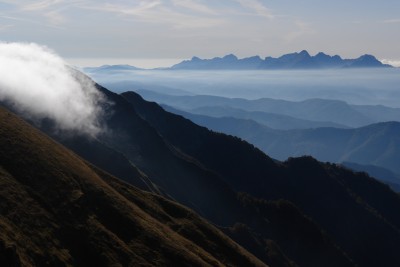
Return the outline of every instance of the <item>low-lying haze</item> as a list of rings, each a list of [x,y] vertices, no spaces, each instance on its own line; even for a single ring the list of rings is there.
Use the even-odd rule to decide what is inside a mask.
[[[96,81],[117,92],[142,89],[156,91],[166,94],[186,95],[195,94],[204,94],[228,97],[237,97],[251,99],[255,99],[264,97],[297,101],[313,98],[333,99],[342,100],[352,104],[384,105],[392,107],[400,107],[398,100],[400,96],[400,68],[369,69],[343,69],[321,70],[290,70],[230,71],[204,71],[152,70],[99,72],[87,73]]]

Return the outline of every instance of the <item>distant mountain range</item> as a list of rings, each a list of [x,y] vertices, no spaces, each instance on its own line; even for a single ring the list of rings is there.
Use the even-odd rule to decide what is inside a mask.
[[[137,70],[141,70],[141,68],[139,68],[129,65],[123,64],[125,65],[103,65],[99,67],[85,67],[82,69],[86,72],[90,72],[107,73],[117,71],[126,71]]]
[[[367,54],[355,59],[342,59],[339,55],[331,56],[321,52],[314,56],[311,56],[307,51],[303,50],[304,51],[284,55],[278,58],[268,57],[264,59],[257,56],[247,58],[239,59],[233,54],[227,55],[223,57],[217,57],[210,59],[201,59],[197,57],[194,57],[190,60],[186,60],[171,67],[171,69],[178,70],[209,70],[213,69],[230,70],[247,70],[270,69],[318,69],[341,68],[370,68],[393,67],[389,65],[384,64],[371,55],[367,55]]]
[[[364,106],[350,105],[342,101],[328,100],[312,100],[300,102],[296,102],[268,99],[251,100],[239,99],[233,99],[211,96],[169,96],[142,90],[140,92],[145,98],[168,104],[162,105],[165,110],[180,115],[212,130],[237,136],[255,145],[269,155],[276,159],[283,160],[292,156],[311,155],[322,161],[340,162],[349,161],[360,164],[356,170],[363,170],[391,184],[393,188],[399,189],[400,180],[392,179],[395,175],[388,172],[400,173],[397,163],[400,159],[400,152],[397,148],[400,144],[398,137],[400,133],[399,123],[393,122],[377,123],[381,121],[400,121],[400,110],[381,106]],[[377,171],[378,167],[387,169],[385,171]],[[360,127],[364,128],[348,129],[352,127]],[[334,123],[329,121],[335,121],[343,124]],[[272,111],[277,113],[268,113]]]
[[[147,90],[136,90],[139,94],[148,100],[163,104],[195,114],[205,115],[215,117],[233,117],[254,120],[271,128],[280,129],[291,129],[295,128],[300,129],[322,127],[360,127],[375,123],[389,121],[400,121],[400,108],[393,108],[380,105],[375,106],[371,105],[352,105],[340,100],[320,99],[312,99],[301,101],[291,101],[268,98],[263,98],[254,100],[250,100],[241,98],[230,98],[206,95],[186,95],[182,96],[172,95],[167,95]]]
[[[375,56],[366,54],[354,59],[344,59],[337,55],[331,56],[321,52],[312,57],[306,50],[302,51],[283,55],[277,58],[267,57],[263,59],[257,56],[239,59],[236,55],[231,54],[221,57],[217,57],[210,59],[203,59],[194,56],[189,60],[185,60],[168,68],[155,68],[158,70],[238,70],[289,69],[320,69],[343,68],[384,68],[393,67],[378,60]],[[102,73],[132,70],[143,70],[143,69],[128,65],[105,65],[98,67],[84,67],[82,71],[89,73],[97,72]]]
[[[364,127],[353,129],[344,129],[324,127],[322,128],[290,130],[277,130],[269,128],[252,120],[241,119],[230,117],[223,117],[217,118],[200,115],[196,115],[176,110],[166,107],[167,110],[183,116],[191,120],[195,123],[215,131],[237,136],[253,144],[272,157],[281,160],[285,160],[289,157],[296,157],[306,155],[310,155],[322,161],[326,161],[339,163],[344,162],[353,162],[358,164],[379,166],[400,174],[400,168],[398,164],[400,160],[400,122],[389,122],[373,124]],[[400,185],[400,179],[396,182]]]

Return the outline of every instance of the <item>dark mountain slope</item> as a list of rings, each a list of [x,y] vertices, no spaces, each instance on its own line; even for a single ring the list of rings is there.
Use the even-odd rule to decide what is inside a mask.
[[[64,138],[62,135],[53,135],[53,137],[58,139],[58,141],[91,163],[97,166],[101,166],[102,169],[123,180],[143,190],[149,191],[160,194],[163,194],[157,186],[141,171],[121,153],[106,145],[98,140],[77,135]]]
[[[400,175],[389,170],[384,168],[372,165],[363,165],[351,162],[343,162],[342,165],[356,171],[362,172],[366,172],[373,177],[375,177],[384,182],[388,184],[394,191],[399,192],[400,192]]]
[[[52,123],[48,121],[39,125],[44,130],[58,140],[76,151],[79,155],[104,168],[118,173],[118,160],[127,158],[129,167],[140,166],[141,170],[130,171],[127,181],[134,183],[145,181],[148,176],[151,183],[151,187],[172,199],[177,200],[191,207],[208,219],[220,226],[229,227],[238,222],[248,225],[258,235],[260,240],[255,251],[252,246],[247,248],[262,254],[256,254],[267,264],[280,262],[277,267],[293,260],[301,266],[315,267],[322,266],[354,266],[349,259],[327,235],[315,224],[300,212],[296,213],[291,208],[286,211],[284,206],[279,208],[282,214],[288,214],[304,223],[299,226],[285,223],[285,216],[274,216],[272,221],[270,207],[274,207],[274,201],[262,212],[238,198],[237,193],[221,180],[221,176],[215,172],[207,170],[194,158],[184,154],[173,146],[145,121],[138,116],[134,108],[122,97],[108,91],[104,88],[98,87],[104,94],[107,100],[112,105],[104,105],[105,115],[102,121],[109,132],[94,139],[86,135],[82,136],[76,135],[72,138],[52,129]],[[312,228],[316,234],[312,237],[304,234],[304,228]],[[289,258],[276,256],[283,254],[279,251],[287,252]],[[227,142],[235,147],[235,138]],[[221,149],[218,155],[224,155]],[[267,156],[259,152],[260,157]],[[203,152],[207,156],[207,148]],[[219,135],[222,141],[224,135]],[[233,169],[227,163],[226,167]],[[139,178],[133,180],[131,176]],[[322,254],[316,258],[315,254]],[[145,176],[142,170],[146,170]],[[246,148],[247,144],[242,142]]]
[[[205,128],[200,127],[181,117],[166,112],[156,104],[147,102],[135,93],[129,92],[123,94],[141,116],[157,129],[164,138],[184,152],[197,159],[206,167],[222,175],[223,179],[236,190],[244,192],[263,199],[288,199],[314,220],[332,237],[359,266],[396,266],[400,264],[400,259],[396,251],[400,244],[400,197],[383,184],[363,174],[357,174],[337,166],[322,164],[311,158],[292,159],[283,163],[277,163],[266,156],[262,152],[237,138],[207,131]]]
[[[217,174],[211,172],[203,167],[194,159],[189,157],[173,147],[161,137],[157,131],[138,115],[133,107],[122,97],[109,91],[104,88],[98,87],[112,104],[109,108],[108,114],[112,114],[106,120],[107,129],[112,129],[112,133],[100,137],[101,141],[110,147],[122,153],[133,163],[151,179],[153,183],[170,197],[192,208],[196,209],[201,215],[213,220],[217,224],[225,224],[233,220],[234,216],[237,212],[237,206],[233,205],[231,207],[232,199],[236,198],[235,193],[219,178]],[[206,193],[208,198],[203,198]]]
[[[103,141],[124,154],[151,178],[150,179],[172,198],[191,207],[211,221],[221,226],[230,226],[239,221],[248,224],[254,221],[260,222],[253,226],[255,231],[259,232],[263,237],[271,239],[271,232],[280,237],[276,240],[279,246],[282,244],[282,249],[292,251],[287,255],[296,262],[305,266],[325,266],[339,264],[343,266],[351,266],[350,262],[328,237],[324,235],[311,241],[301,235],[302,229],[298,228],[292,232],[299,240],[300,245],[310,242],[326,252],[326,256],[314,261],[315,251],[305,249],[294,249],[294,245],[290,242],[291,238],[286,235],[284,230],[264,222],[269,215],[264,213],[258,214],[249,211],[237,197],[235,192],[222,179],[217,168],[204,167],[198,159],[187,153],[183,154],[180,148],[176,149],[162,132],[158,132],[136,113],[136,108],[120,96],[100,88],[109,100],[113,102],[111,116],[107,122],[107,127],[113,130],[114,135],[112,139],[102,138]],[[234,138],[228,138],[224,135],[210,135],[208,129],[202,128],[198,132],[206,137],[211,137],[212,146],[203,146],[189,137],[185,141],[192,149],[208,158],[210,163],[221,164],[215,158],[226,157],[226,152],[223,148],[232,148],[229,154],[235,163],[239,158],[242,165],[257,172],[257,164],[262,164],[267,167],[266,162],[270,162],[270,166],[274,166],[273,161],[260,151]],[[224,167],[224,174],[235,179],[243,178],[237,175],[235,170],[227,161]],[[185,128],[175,128],[181,132],[176,136],[183,141],[185,137]],[[259,158],[247,159],[241,156],[253,153]],[[192,122],[188,121],[189,125],[187,130],[191,131]],[[263,259],[268,263],[269,258],[264,255]],[[146,134],[136,134],[138,129]],[[269,229],[265,232],[261,232],[260,229]],[[315,231],[320,233],[320,229],[316,227]],[[278,218],[277,223],[285,218]],[[134,151],[131,147],[140,149]],[[247,175],[254,175],[250,171]],[[162,109],[156,104],[156,108]]]
[[[162,266],[179,264],[185,266],[224,266],[228,265],[253,266],[265,265],[234,243],[215,228],[186,208],[161,197],[141,191],[112,177],[81,159],[4,109],[0,109],[0,212],[0,224],[2,228],[0,235],[0,262],[2,266],[125,266],[132,265],[151,266],[158,265]]]
[[[34,130],[10,114],[2,110],[0,123],[1,147],[0,159],[1,177],[0,181],[5,182],[1,196],[4,200],[1,216],[6,217],[3,249],[0,254],[5,256],[2,262],[10,261],[15,262],[22,261],[28,265],[46,261],[52,266],[66,260],[67,264],[77,266],[86,265],[106,266],[114,262],[121,262],[124,266],[130,262],[153,265],[163,265],[175,262],[185,265],[196,265],[203,260],[207,262],[208,258],[196,261],[185,255],[185,242],[178,239],[182,237],[195,242],[200,248],[190,245],[196,259],[196,253],[210,255],[212,265],[218,265],[216,259],[225,264],[248,266],[259,263],[255,260],[251,260],[252,256],[238,249],[232,251],[231,242],[186,208],[158,196],[142,192],[108,175],[96,168],[84,162],[79,158]],[[315,224],[298,212],[294,212],[285,206],[279,207],[273,202],[265,202],[265,208],[261,211],[250,203],[251,198],[249,195],[246,202],[236,198],[226,205],[241,206],[241,211],[233,216],[255,229],[261,242],[256,249],[261,252],[259,257],[267,263],[272,262],[276,266],[281,266],[292,261],[281,255],[281,248],[303,266],[353,266],[343,254]],[[165,225],[179,234],[177,238],[170,237],[176,246],[184,246],[178,251],[152,235],[153,228],[167,236],[172,235]],[[285,214],[290,214],[297,221],[303,221],[300,225],[287,223],[285,216],[275,215],[276,211]],[[26,242],[27,231],[34,236],[39,235],[43,239]],[[133,219],[131,215],[138,216],[145,226]],[[312,230],[313,235],[304,234],[304,229]],[[15,205],[16,199],[28,200]],[[55,248],[47,247],[43,243],[51,245],[58,244]],[[225,253],[229,253],[230,260],[224,259]],[[149,257],[148,247],[154,250]],[[59,182],[59,176],[66,179]],[[10,194],[9,187],[15,188]],[[69,196],[70,200],[65,200],[64,196]],[[23,226],[17,223],[22,220]],[[17,236],[9,236],[15,232]]]
[[[233,180],[243,180],[247,177],[256,176],[270,176],[277,168],[274,161],[258,149],[235,137],[217,133],[212,133],[206,128],[197,126],[189,120],[171,113],[166,112],[157,104],[144,101],[138,94],[131,92],[127,92],[122,94],[132,105],[139,114],[154,127],[158,130],[163,137],[177,147],[187,154],[197,159],[208,168],[217,172]],[[240,163],[240,168],[244,171],[238,172],[236,168],[232,168],[232,163]],[[260,166],[262,166],[262,172],[260,173]],[[251,158],[247,157],[251,154]]]

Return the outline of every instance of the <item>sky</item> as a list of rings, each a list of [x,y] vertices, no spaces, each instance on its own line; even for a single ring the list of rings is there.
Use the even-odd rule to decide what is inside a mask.
[[[38,1],[18,0],[0,0],[0,42],[34,42],[51,48],[72,64],[80,66],[97,66],[105,64],[131,64],[140,67],[163,67],[194,56],[209,58],[233,53],[241,58],[257,55],[263,57],[280,55],[307,49],[312,55],[321,51],[331,55],[338,54],[345,58],[354,58],[364,54],[373,54],[379,59],[396,65],[400,64],[400,0],[340,0],[332,1],[310,0],[221,0],[217,1],[203,0],[118,0],[111,1],[97,0],[42,0]]]

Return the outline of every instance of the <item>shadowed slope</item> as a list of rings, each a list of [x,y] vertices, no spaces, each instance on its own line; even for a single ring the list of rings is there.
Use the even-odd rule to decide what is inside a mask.
[[[184,152],[197,159],[206,167],[220,174],[224,180],[235,190],[247,193],[262,199],[285,199],[290,201],[325,230],[342,249],[360,266],[398,266],[400,261],[396,248],[400,246],[400,197],[383,184],[363,174],[353,172],[335,165],[321,163],[309,157],[288,160],[287,162],[277,163],[257,149],[240,139],[213,132],[198,126],[180,116],[168,113],[155,103],[147,102],[135,93],[127,92],[122,95],[130,101],[139,114],[161,133],[163,137]]]
[[[87,160],[117,175],[126,181],[135,185],[143,186],[143,180],[155,192],[160,193],[191,207],[203,216],[220,226],[228,227],[240,222],[248,225],[256,231],[258,236],[257,249],[251,251],[267,264],[280,262],[277,266],[282,266],[289,261],[294,261],[302,266],[317,267],[354,266],[349,259],[308,217],[300,228],[287,223],[284,215],[274,218],[274,224],[270,224],[271,211],[268,207],[261,213],[238,198],[237,193],[221,180],[220,175],[206,169],[195,159],[177,149],[136,113],[135,109],[122,97],[99,86],[98,87],[112,104],[103,107],[107,115],[103,119],[108,132],[96,139],[80,135],[66,136],[61,133],[54,132],[49,122],[40,124],[40,128]],[[235,154],[241,155],[241,149],[248,147],[243,141],[239,149],[235,145],[236,139],[232,138],[226,143],[224,135],[218,135],[218,139],[212,141],[219,149],[218,142],[233,146],[234,150],[231,154],[235,159]],[[302,233],[304,228],[312,228],[319,233],[318,238],[310,238]],[[217,149],[211,159],[215,161],[215,156],[224,155],[225,151]],[[281,255],[280,250],[289,251],[289,260],[285,257],[275,257]],[[301,220],[305,216],[301,213],[294,213],[293,216]],[[226,164],[231,174],[235,174],[235,169]],[[207,147],[203,147],[203,155],[208,157]],[[201,132],[207,135],[208,131],[204,128]],[[285,207],[280,207],[281,213],[284,214]],[[316,254],[326,255],[323,257],[315,257]],[[129,166],[128,171],[124,171],[124,166]],[[134,166],[139,166],[142,171],[137,170]],[[198,148],[198,144],[194,144],[194,149]],[[265,154],[259,153],[262,159]],[[272,200],[270,206],[275,205]],[[252,162],[251,166],[257,167]],[[234,237],[239,242],[243,241]],[[290,229],[291,235],[287,234]],[[311,242],[312,247],[308,246]]]
[[[273,216],[274,200],[260,212],[250,201],[244,202],[226,183],[222,181],[220,175],[206,169],[195,159],[177,149],[136,113],[135,109],[122,97],[99,87],[112,104],[105,106],[108,116],[104,118],[109,133],[95,140],[87,136],[75,136],[70,138],[52,133],[51,127],[44,129],[55,138],[74,150],[83,157],[107,170],[115,170],[116,163],[121,157],[113,158],[109,156],[123,152],[122,156],[145,171],[155,188],[172,198],[191,207],[208,219],[220,226],[229,227],[238,222],[246,224],[257,233],[259,241],[256,250],[246,246],[252,253],[257,252],[259,258],[269,265],[274,266],[283,266],[286,261],[294,261],[301,266],[318,267],[355,266],[352,262],[318,226],[300,212],[296,212],[283,206],[279,206],[280,214],[289,214],[298,221],[304,221],[300,225],[288,223],[285,216]],[[219,139],[213,141],[217,146],[216,154],[211,159],[225,153],[222,147],[218,145],[219,140],[224,145],[231,145],[234,149],[231,154],[233,161],[237,155],[248,155],[239,151],[244,148],[247,152],[248,145],[243,142],[241,147],[238,151],[235,142],[239,141],[231,137],[226,144],[225,135],[219,135]],[[193,236],[193,232],[177,226],[177,231]],[[315,234],[311,236],[304,234],[304,229],[311,229]],[[235,174],[235,168],[226,163],[230,174]],[[253,162],[250,166],[255,167],[253,175],[257,173],[257,162]],[[202,148],[205,156],[209,155],[206,146]],[[283,257],[275,257],[287,252],[288,260]],[[126,181],[135,183],[139,180],[126,179]],[[262,158],[268,158],[258,151],[258,155]],[[206,242],[207,235],[200,239]],[[201,132],[207,134],[207,130],[203,128]],[[197,143],[192,149],[198,149]],[[261,165],[266,161],[258,161]],[[318,253],[322,257],[315,257]],[[143,172],[138,173],[143,177]]]
[[[51,266],[87,266],[170,265],[179,264],[188,266],[221,265],[264,266],[259,261],[191,211],[184,207],[158,196],[143,192],[116,179],[88,164],[71,152],[47,137],[4,109],[0,109],[0,212],[0,224],[3,230],[0,234],[0,262],[2,266]],[[204,241],[201,237],[208,237]]]

